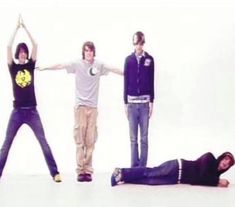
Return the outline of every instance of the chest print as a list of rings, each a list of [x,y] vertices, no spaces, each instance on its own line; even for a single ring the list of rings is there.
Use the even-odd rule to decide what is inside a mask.
[[[146,67],[150,66],[151,63],[151,59],[147,58],[146,57],[144,64],[144,66],[148,66]]]
[[[98,72],[99,74],[99,70],[95,67],[90,67],[88,70],[88,75],[93,76],[95,76]]]
[[[18,71],[16,75],[15,80],[16,84],[22,88],[24,88],[29,85],[31,84],[32,78],[32,77],[29,71],[25,69],[22,71]]]

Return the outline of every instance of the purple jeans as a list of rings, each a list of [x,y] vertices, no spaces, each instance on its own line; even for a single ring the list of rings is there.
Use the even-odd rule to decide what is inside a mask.
[[[53,177],[57,174],[58,174],[57,166],[53,156],[50,148],[46,140],[43,127],[41,121],[40,117],[36,108],[37,107],[29,107],[25,108],[17,108],[13,109],[13,110],[10,117],[4,142],[0,151],[0,178],[3,170],[7,160],[8,154],[12,144],[17,132],[19,129],[24,123],[30,126],[30,127],[33,131],[40,145],[52,177]]]
[[[128,112],[129,128],[130,132],[131,150],[131,167],[144,167],[147,165],[148,149],[148,136],[149,116],[149,103],[134,103],[132,104],[128,104]],[[138,138],[139,136],[140,142],[140,153],[139,150],[139,143]],[[138,130],[139,132],[140,130],[140,134],[138,137]]]

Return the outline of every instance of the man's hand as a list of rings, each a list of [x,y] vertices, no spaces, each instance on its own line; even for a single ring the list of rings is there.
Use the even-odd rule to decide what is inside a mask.
[[[38,66],[40,67],[36,67],[35,69],[41,71],[47,70],[49,68]]]
[[[219,179],[219,181],[218,186],[221,187],[228,187],[229,183],[230,182],[226,179]]]
[[[125,104],[125,111],[127,119],[128,119],[128,104]]]
[[[150,102],[149,105],[149,119],[151,117],[153,110],[153,103]]]

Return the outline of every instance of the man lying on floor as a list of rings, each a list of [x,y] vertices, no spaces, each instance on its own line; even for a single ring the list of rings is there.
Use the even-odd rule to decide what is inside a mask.
[[[228,179],[221,179],[220,175],[228,170],[232,166],[234,165],[234,156],[229,152],[225,152],[216,159],[212,153],[208,152],[197,159],[198,160],[191,161],[183,159],[178,159],[172,160],[165,162],[159,166],[151,168],[144,167],[128,168],[116,168],[113,173],[111,177],[111,185],[114,186],[121,184],[127,183],[134,184],[157,185],[178,184],[182,183],[183,184],[210,186],[228,187],[229,183]]]

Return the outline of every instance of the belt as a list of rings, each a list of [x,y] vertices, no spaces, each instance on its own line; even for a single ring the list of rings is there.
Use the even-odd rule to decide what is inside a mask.
[[[150,102],[150,95],[146,95],[136,96],[132,96],[128,95],[128,103],[146,103]]]
[[[180,184],[181,183],[182,171],[182,163],[181,159],[178,159],[178,163],[179,167],[178,172],[178,179],[177,183]]]
[[[13,107],[16,109],[20,109],[24,110],[31,109],[36,109],[36,106],[30,106],[26,107]]]

